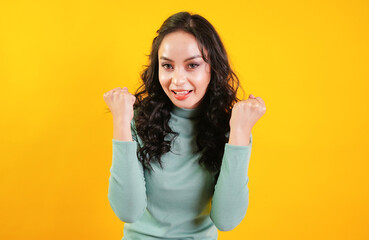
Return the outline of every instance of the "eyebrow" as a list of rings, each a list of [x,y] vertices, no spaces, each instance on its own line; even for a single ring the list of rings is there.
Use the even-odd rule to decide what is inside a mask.
[[[200,55],[197,55],[193,56],[189,58],[185,59],[185,62],[199,57],[203,57]],[[174,61],[166,57],[162,56],[159,58],[161,59],[173,62]]]

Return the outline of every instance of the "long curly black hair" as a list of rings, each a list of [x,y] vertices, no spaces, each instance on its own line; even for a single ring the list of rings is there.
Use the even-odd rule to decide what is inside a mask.
[[[149,56],[149,64],[143,66],[145,67],[141,75],[143,83],[137,90],[135,94],[136,100],[134,107],[136,112],[135,117],[135,121],[137,133],[144,144],[138,151],[138,156],[144,167],[150,171],[152,168],[150,162],[157,161],[163,169],[160,157],[171,150],[171,141],[166,138],[169,134],[177,135],[169,126],[170,114],[173,104],[165,93],[160,84],[158,74],[159,69],[158,50],[163,39],[167,34],[177,31],[183,31],[192,34],[196,39],[203,58],[211,67],[211,79],[206,93],[200,104],[201,112],[197,126],[197,145],[199,150],[204,152],[198,163],[208,170],[219,174],[225,143],[229,142],[227,134],[230,129],[229,123],[233,104],[240,100],[236,96],[237,89],[239,88],[239,80],[235,73],[231,69],[226,51],[222,42],[218,34],[212,25],[203,17],[199,15],[186,12],[179,12],[166,19],[162,25],[157,31],[157,36],[153,39],[151,52]],[[207,56],[204,55],[204,48],[207,52]]]

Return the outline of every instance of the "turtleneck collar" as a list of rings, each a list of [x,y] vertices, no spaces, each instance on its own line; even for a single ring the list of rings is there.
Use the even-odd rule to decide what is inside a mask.
[[[199,116],[201,112],[201,109],[199,108],[190,109],[180,108],[174,105],[173,106],[172,113],[177,116],[190,119],[193,118],[195,118]]]

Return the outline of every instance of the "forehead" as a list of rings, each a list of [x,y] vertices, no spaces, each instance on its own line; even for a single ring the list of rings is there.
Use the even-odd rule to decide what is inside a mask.
[[[170,58],[175,58],[180,59],[189,57],[193,55],[201,55],[201,50],[200,52],[199,46],[196,39],[192,34],[181,31],[178,31],[167,34],[160,45],[158,53],[159,53],[159,58],[162,56]]]

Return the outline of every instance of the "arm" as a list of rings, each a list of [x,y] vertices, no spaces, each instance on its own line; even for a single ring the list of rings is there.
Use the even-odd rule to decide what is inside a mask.
[[[217,183],[216,182],[211,208],[210,217],[217,228],[222,231],[229,231],[235,228],[242,220],[245,217],[248,206],[249,197],[248,182],[248,167],[251,154],[252,140],[252,134],[250,133],[250,137],[247,141],[250,145],[232,145],[229,143],[226,144],[222,161],[222,164]]]
[[[114,139],[112,139],[113,154],[112,161],[112,165],[110,171],[108,197],[111,207],[120,220],[124,222],[133,222],[139,219],[143,214],[147,205],[145,182],[142,163],[139,161],[136,154],[138,143],[133,121],[132,120],[131,129],[125,127],[120,128],[114,123]],[[126,129],[126,131],[119,132],[118,129]],[[131,140],[127,139],[128,135]],[[127,135],[127,130],[130,134]],[[117,137],[122,135],[122,138]],[[119,139],[125,139],[123,140],[117,140]]]

